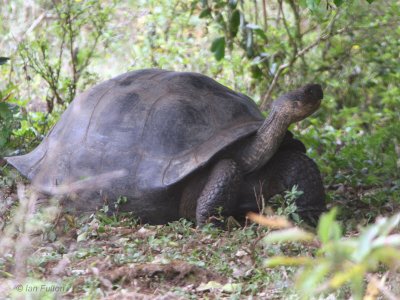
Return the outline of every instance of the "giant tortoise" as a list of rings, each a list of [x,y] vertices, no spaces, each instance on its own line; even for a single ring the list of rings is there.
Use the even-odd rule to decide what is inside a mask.
[[[147,69],[127,73],[99,84],[78,96],[69,106],[60,119],[36,149],[26,155],[10,157],[6,160],[31,181],[36,190],[44,194],[54,194],[58,187],[65,187],[80,180],[86,180],[121,170],[120,176],[112,176],[106,181],[88,181],[72,194],[62,197],[62,204],[68,211],[81,212],[92,212],[106,204],[113,209],[120,196],[124,198],[117,210],[131,212],[145,223],[161,224],[181,218],[188,218],[201,225],[218,213],[224,215],[242,216],[248,211],[256,211],[260,208],[259,198],[267,199],[290,188],[296,184],[303,193],[296,201],[300,216],[318,216],[325,208],[324,192],[319,170],[313,161],[305,155],[304,145],[293,137],[288,128],[290,124],[301,120],[313,113],[319,106],[324,94],[319,84],[310,84],[282,96],[272,103],[270,114],[265,119],[253,101],[248,97],[232,90],[203,75],[195,73]]]

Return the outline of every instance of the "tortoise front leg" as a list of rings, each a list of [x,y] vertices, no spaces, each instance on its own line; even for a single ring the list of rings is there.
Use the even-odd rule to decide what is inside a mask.
[[[228,159],[223,159],[215,164],[210,172],[206,183],[197,201],[196,214],[196,222],[198,226],[204,225],[212,216],[218,215],[218,209],[222,207],[222,215],[228,216],[233,212],[236,205],[237,195],[242,179],[241,173],[235,161]]]

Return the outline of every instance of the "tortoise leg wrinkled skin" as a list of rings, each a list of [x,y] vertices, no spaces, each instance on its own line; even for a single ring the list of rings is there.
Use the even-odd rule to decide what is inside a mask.
[[[224,159],[216,163],[210,170],[207,168],[199,172],[186,183],[181,198],[179,212],[180,216],[196,222],[199,227],[210,221],[217,226],[222,224],[213,216],[234,216],[239,220],[243,220],[246,213],[250,211],[258,212],[262,206],[259,200],[262,196],[268,206],[268,200],[275,195],[281,194],[296,185],[303,194],[296,200],[297,212],[306,223],[315,226],[321,213],[326,210],[324,188],[318,167],[313,160],[308,157],[300,150],[279,150],[266,166],[257,171],[247,175],[243,178],[237,165],[233,160]],[[217,211],[221,207],[223,211]]]
[[[197,201],[196,214],[196,221],[198,226],[204,225],[208,220],[217,225],[220,223],[214,219],[209,219],[214,216],[218,216],[218,209],[222,208],[221,214],[225,216],[231,215],[236,205],[236,201],[239,188],[242,177],[237,165],[233,160],[223,159],[215,164],[212,169],[205,185]]]

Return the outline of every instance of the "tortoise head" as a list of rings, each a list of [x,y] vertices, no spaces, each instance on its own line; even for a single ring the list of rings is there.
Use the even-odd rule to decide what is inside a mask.
[[[298,89],[290,92],[280,97],[272,103],[271,110],[267,118],[254,135],[245,146],[237,159],[240,164],[243,171],[249,173],[264,166],[275,153],[278,149],[287,132],[288,127],[292,123],[300,121],[310,115],[317,110],[323,97],[322,87],[318,84],[308,84]]]
[[[297,122],[305,118],[315,112],[318,108],[323,98],[323,92],[321,86],[318,84],[308,84],[298,89],[285,94],[272,103],[272,109],[278,111],[286,116],[290,119],[290,123]]]

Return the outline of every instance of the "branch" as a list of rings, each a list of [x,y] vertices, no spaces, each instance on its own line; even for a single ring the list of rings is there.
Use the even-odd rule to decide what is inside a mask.
[[[267,91],[262,98],[260,105],[260,109],[263,111],[267,109],[267,105],[269,102],[273,89],[274,89],[281,74],[284,70],[292,66],[297,60],[299,58],[303,56],[310,50],[319,45],[322,41],[326,41],[334,35],[342,33],[345,29],[337,30],[335,33],[333,30],[334,24],[339,14],[340,13],[336,13],[330,22],[327,27],[327,34],[321,33],[319,36],[314,42],[300,50],[291,58],[289,62],[282,64],[279,66]]]
[[[18,41],[18,44],[22,42],[25,38],[25,36],[29,35],[31,32],[35,30],[35,29],[42,21],[46,16],[46,12],[43,12],[40,16],[35,19],[35,20],[31,25],[20,37]]]
[[[283,24],[286,31],[287,35],[289,39],[289,42],[293,48],[293,55],[294,57],[296,53],[298,48],[297,44],[290,31],[285,14],[284,12],[282,0],[279,0],[279,9],[281,13]]]

